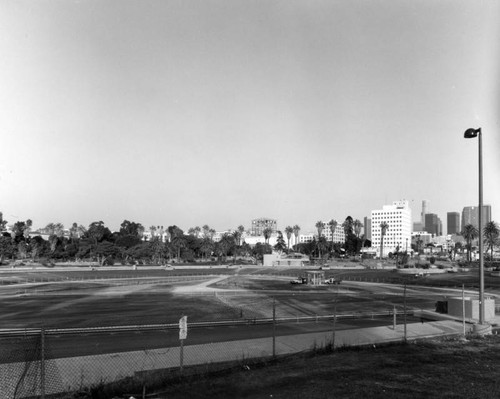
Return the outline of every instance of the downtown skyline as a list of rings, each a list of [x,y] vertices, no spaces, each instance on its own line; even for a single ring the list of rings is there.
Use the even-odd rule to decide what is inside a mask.
[[[125,219],[149,225],[177,225],[183,229],[206,223],[220,232],[265,216],[278,220],[278,228],[298,224],[304,232],[313,231],[316,220],[353,218],[363,220],[372,210],[405,198],[411,205],[414,222],[419,220],[422,199],[430,200],[428,212],[439,214],[446,232],[446,213],[477,205],[477,141],[462,138],[468,127],[483,127],[484,203],[492,206],[492,220],[500,220],[499,143],[500,86],[497,17],[500,7],[496,2],[347,2],[319,2],[135,1],[69,2],[37,1],[5,2],[0,5],[0,46],[5,60],[0,66],[3,154],[0,164],[0,210],[10,223],[31,218],[36,228],[60,221],[68,228],[74,221],[85,226],[100,219],[113,230]]]

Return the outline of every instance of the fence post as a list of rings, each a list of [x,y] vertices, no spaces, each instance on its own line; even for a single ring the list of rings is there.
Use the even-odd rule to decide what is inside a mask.
[[[393,313],[393,330],[396,330],[396,307],[394,304]]]
[[[336,330],[336,322],[337,306],[337,302],[335,299],[334,312],[333,322],[332,341],[332,349],[334,352],[335,348]]]
[[[41,328],[41,344],[40,365],[40,397],[41,399],[45,399],[45,330],[43,326]]]
[[[272,345],[273,357],[277,356],[276,355],[275,347],[276,335],[276,310],[275,303],[275,299],[273,296],[273,338]]]
[[[406,311],[406,283],[405,281],[404,288],[404,340],[406,343],[407,339],[407,328]]]

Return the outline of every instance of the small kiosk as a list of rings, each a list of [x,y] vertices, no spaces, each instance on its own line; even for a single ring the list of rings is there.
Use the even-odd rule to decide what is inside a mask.
[[[307,280],[307,284],[314,285],[319,285],[323,284],[325,278],[325,274],[324,271],[306,271],[305,273]]]

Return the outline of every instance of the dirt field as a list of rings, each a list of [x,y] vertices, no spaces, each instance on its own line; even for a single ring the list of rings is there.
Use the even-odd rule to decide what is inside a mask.
[[[0,294],[3,306],[0,322],[3,328],[56,327],[83,327],[136,324],[176,323],[181,315],[188,315],[191,321],[211,321],[215,320],[260,317],[271,317],[275,306],[277,317],[294,317],[333,314],[335,308],[338,313],[361,313],[393,310],[394,306],[401,307],[403,303],[403,286],[392,284],[373,284],[362,281],[343,281],[340,286],[328,286],[290,285],[290,278],[301,272],[296,270],[283,270],[277,275],[269,275],[269,269],[199,269],[172,271],[158,270],[65,271],[21,272],[2,273],[0,277],[3,287]],[[413,286],[408,288],[406,302],[409,307],[433,308],[435,301],[441,297],[441,291],[430,291],[425,287]],[[368,270],[365,275],[374,281],[374,274]],[[328,271],[327,275],[339,275],[339,271]],[[353,279],[362,272],[353,270],[352,275]],[[377,278],[382,281],[380,270]]]

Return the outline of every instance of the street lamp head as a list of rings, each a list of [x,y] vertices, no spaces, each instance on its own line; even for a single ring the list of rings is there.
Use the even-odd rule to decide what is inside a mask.
[[[481,134],[481,128],[476,129],[470,128],[464,132],[464,138],[473,138],[477,137],[480,132]]]

